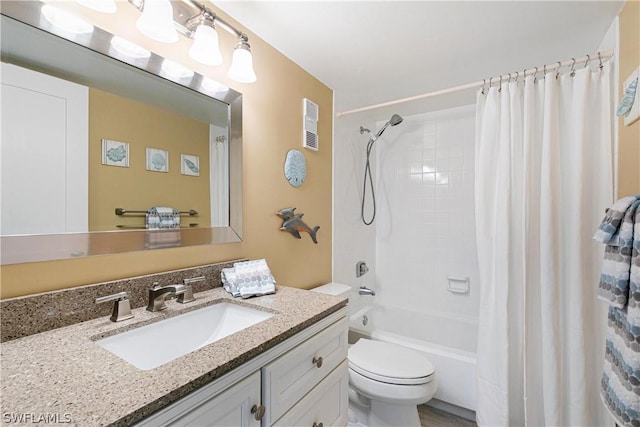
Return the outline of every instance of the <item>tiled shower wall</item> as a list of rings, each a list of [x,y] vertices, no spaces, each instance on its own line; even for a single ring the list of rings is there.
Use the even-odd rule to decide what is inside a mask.
[[[376,302],[384,306],[395,306],[416,314],[417,323],[421,312],[437,316],[445,321],[451,318],[463,321],[475,330],[477,322],[479,301],[478,270],[475,243],[474,208],[474,155],[475,107],[472,105],[405,117],[403,123],[387,130],[376,144],[376,167],[374,173],[378,210],[376,220],[376,288],[378,295]],[[448,276],[470,277],[470,292],[461,294],[448,291]],[[378,129],[385,123],[378,123]]]

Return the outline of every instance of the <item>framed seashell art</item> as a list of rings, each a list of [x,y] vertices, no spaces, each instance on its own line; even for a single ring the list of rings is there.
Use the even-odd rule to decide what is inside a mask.
[[[199,156],[185,154],[181,154],[181,174],[189,176],[200,176],[199,160]]]
[[[102,164],[104,165],[124,167],[129,167],[129,143],[106,139],[102,139]]]
[[[616,113],[618,117],[624,117],[624,125],[629,126],[640,118],[640,88],[638,88],[640,76],[640,67],[637,67],[625,81],[623,88],[624,92],[619,103]]]
[[[159,172],[165,172],[165,173],[169,171],[169,158],[168,151],[154,148],[146,147],[146,170],[150,171]]]

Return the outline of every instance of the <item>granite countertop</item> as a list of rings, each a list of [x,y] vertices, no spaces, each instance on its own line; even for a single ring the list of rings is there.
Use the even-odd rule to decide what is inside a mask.
[[[1,424],[24,424],[48,417],[66,425],[127,425],[140,420],[161,408],[216,379],[346,305],[347,299],[278,285],[276,294],[242,300],[231,296],[222,287],[195,294],[196,301],[185,305],[170,300],[165,311],[152,313],[143,308],[133,309],[134,319],[115,323],[104,317],[2,343],[0,347],[1,379]],[[142,371],[96,344],[94,340],[225,300],[274,313],[273,317],[156,368]],[[23,422],[16,422],[16,417],[22,417]]]

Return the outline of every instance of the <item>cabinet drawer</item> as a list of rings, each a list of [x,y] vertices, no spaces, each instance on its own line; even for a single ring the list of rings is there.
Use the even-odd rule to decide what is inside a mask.
[[[271,425],[283,415],[311,390],[328,374],[346,359],[348,350],[347,336],[348,328],[347,318],[343,318],[326,329],[320,332],[279,358],[262,368],[263,389],[262,396],[266,411],[263,425]]]
[[[252,405],[260,406],[260,372],[256,372],[197,407],[189,410],[167,423],[168,426],[182,427],[189,426],[226,426],[249,427],[259,427],[260,423],[251,412]]]
[[[337,426],[346,426],[348,419],[348,362],[345,360],[314,389],[301,400],[274,425],[286,427],[291,426],[306,426],[311,427],[315,425],[324,427]]]

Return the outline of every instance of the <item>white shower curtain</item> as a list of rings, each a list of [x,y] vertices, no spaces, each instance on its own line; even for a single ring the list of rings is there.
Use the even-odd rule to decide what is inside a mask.
[[[610,64],[600,69],[582,68],[573,75],[550,73],[536,82],[530,75],[525,82],[502,84],[502,88],[493,87],[477,97],[475,193],[476,231],[481,288],[478,343],[477,420],[480,426],[569,426],[612,425],[599,398],[599,386],[604,353],[605,307],[596,297],[603,248],[592,237],[612,199],[612,126]]]

